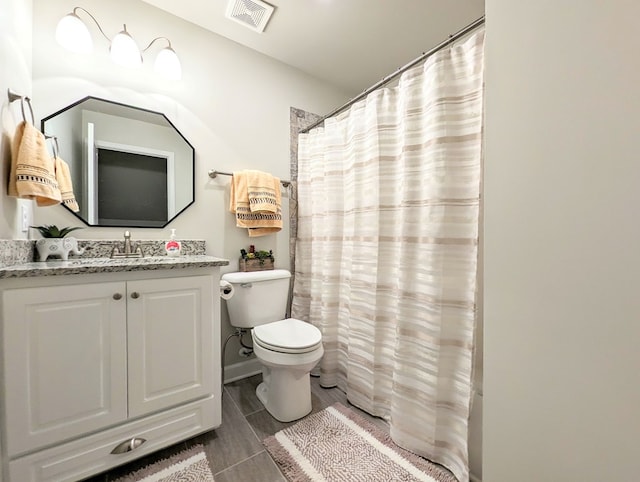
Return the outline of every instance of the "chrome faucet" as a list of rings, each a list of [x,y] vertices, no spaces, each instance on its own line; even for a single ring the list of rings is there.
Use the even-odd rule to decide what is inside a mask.
[[[131,245],[131,235],[129,231],[128,230],[124,232],[124,254],[127,255],[131,253],[132,252]]]
[[[133,245],[131,241],[131,233],[127,229],[124,233],[124,250],[122,251],[116,246],[114,246],[111,256],[113,258],[140,258],[144,256],[141,247]]]

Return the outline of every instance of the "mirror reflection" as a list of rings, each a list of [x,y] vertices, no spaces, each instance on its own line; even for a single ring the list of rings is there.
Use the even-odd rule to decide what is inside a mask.
[[[44,134],[57,137],[60,157],[69,164],[75,195],[81,210],[74,214],[91,226],[130,227],[164,227],[194,202],[194,148],[163,114],[93,97],[87,97],[41,120]]]

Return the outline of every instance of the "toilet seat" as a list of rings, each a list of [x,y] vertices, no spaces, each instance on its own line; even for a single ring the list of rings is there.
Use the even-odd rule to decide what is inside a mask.
[[[307,353],[316,349],[322,343],[322,336],[320,330],[309,323],[293,318],[277,321],[254,327],[252,333],[254,342],[267,350],[284,353]]]

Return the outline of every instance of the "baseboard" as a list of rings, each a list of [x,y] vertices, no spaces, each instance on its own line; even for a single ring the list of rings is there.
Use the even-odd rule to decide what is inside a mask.
[[[256,357],[248,360],[230,365],[224,367],[224,383],[225,384],[255,375],[262,372],[262,368],[260,363]]]

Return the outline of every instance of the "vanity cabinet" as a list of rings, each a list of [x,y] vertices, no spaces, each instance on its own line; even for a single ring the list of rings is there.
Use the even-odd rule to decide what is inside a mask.
[[[219,341],[219,299],[213,293],[219,277],[217,269],[190,270],[178,277],[176,271],[70,276],[38,281],[43,286],[4,286],[2,293],[3,366],[5,411],[5,447],[10,481],[79,480],[213,428],[221,424]]]

